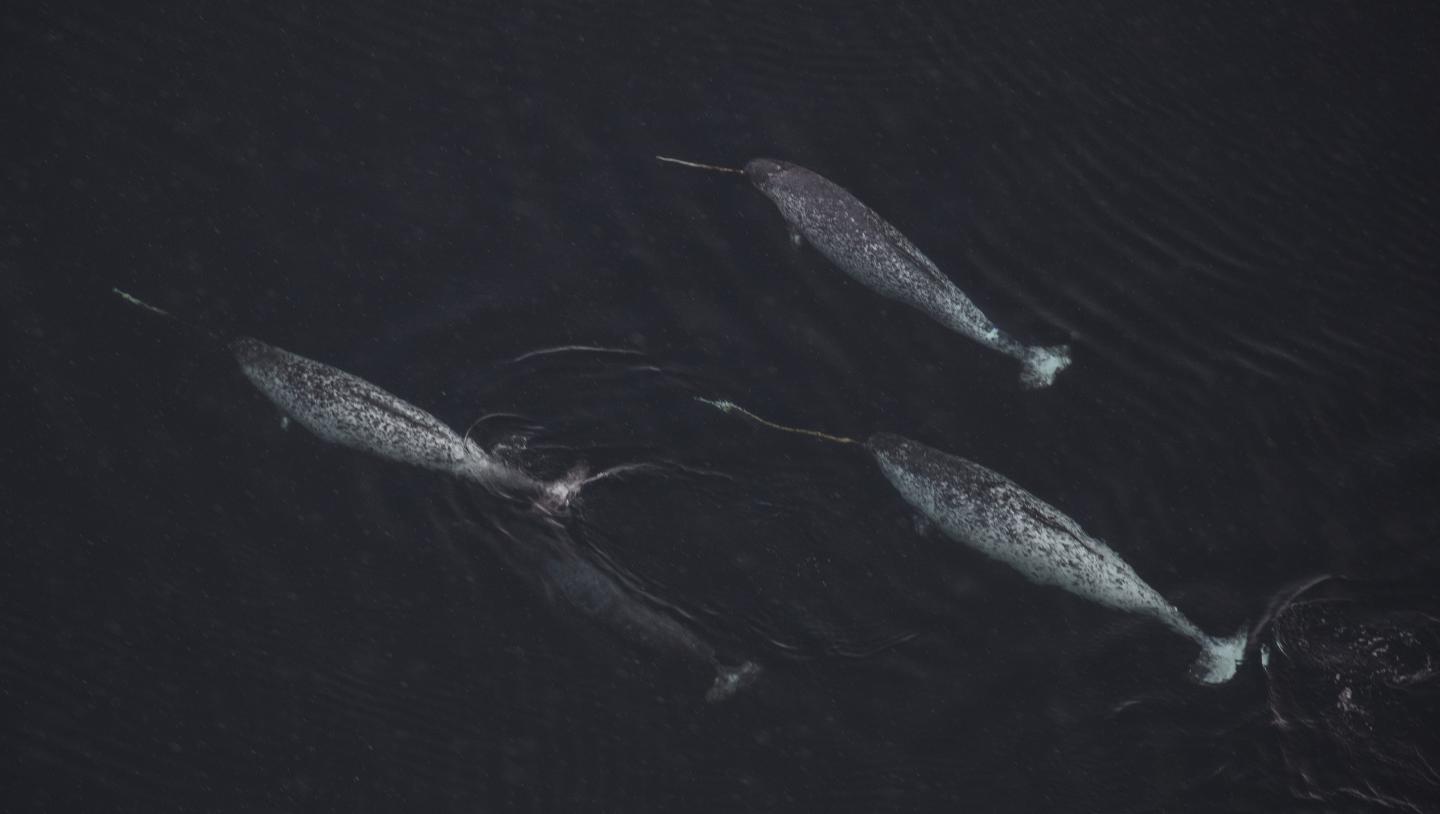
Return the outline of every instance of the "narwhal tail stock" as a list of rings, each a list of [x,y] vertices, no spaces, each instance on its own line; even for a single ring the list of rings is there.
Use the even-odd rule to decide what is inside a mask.
[[[760,667],[752,661],[747,661],[737,666],[718,665],[715,681],[707,692],[705,698],[707,702],[714,703],[728,699],[737,692],[753,683],[757,678],[760,672]]]
[[[1191,669],[1192,676],[1201,683],[1216,685],[1224,683],[1233,678],[1244,659],[1249,639],[1248,625],[1235,635],[1224,638],[1205,637],[1201,642],[1202,652],[1194,663]]]
[[[1044,347],[1033,346],[1026,348],[1022,359],[1021,384],[1027,389],[1037,389],[1046,387],[1052,384],[1057,374],[1071,364],[1070,349],[1068,345]]]

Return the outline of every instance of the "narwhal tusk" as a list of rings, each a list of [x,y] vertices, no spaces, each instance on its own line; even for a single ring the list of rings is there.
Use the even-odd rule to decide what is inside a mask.
[[[694,168],[737,174],[744,174],[743,170],[739,169],[688,161],[664,156],[657,155],[656,158],[661,161],[677,164]]]

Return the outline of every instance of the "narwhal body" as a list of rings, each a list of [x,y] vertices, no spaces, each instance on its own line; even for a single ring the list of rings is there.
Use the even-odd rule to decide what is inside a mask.
[[[757,188],[774,202],[796,238],[803,238],[840,269],[879,294],[914,307],[949,328],[985,346],[1015,358],[1022,363],[1021,383],[1028,388],[1046,387],[1070,362],[1068,346],[1041,347],[1025,346],[999,329],[939,268],[896,229],[848,191],[816,173],[793,164],[767,159],[756,159],[747,163],[743,172]]]
[[[350,373],[245,336],[231,342],[229,346],[246,377],[292,419],[323,440],[405,463],[431,469],[454,470],[467,458],[466,446],[461,437],[431,414]]]
[[[1053,585],[1105,606],[1150,616],[1201,645],[1202,653],[1191,672],[1204,683],[1222,683],[1232,677],[1243,658],[1247,639],[1245,633],[1229,638],[1215,638],[1204,633],[1149,585],[1113,550],[1081,529],[1073,520],[1002,475],[976,463],[928,447],[897,435],[878,433],[864,443],[898,494],[952,538],[1012,567],[1035,583]]]
[[[247,378],[288,416],[321,439],[395,461],[465,477],[489,486],[540,493],[563,502],[573,484],[546,484],[491,457],[473,442],[463,438],[435,416],[359,377],[339,369],[245,336],[229,342],[229,347]]]

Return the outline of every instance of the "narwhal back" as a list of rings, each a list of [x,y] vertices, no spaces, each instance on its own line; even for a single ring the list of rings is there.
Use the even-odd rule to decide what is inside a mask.
[[[929,299],[922,293],[940,287],[948,290],[954,286],[928,259],[895,228],[844,188],[808,169],[783,162],[755,160],[747,168],[747,173],[759,189],[772,199],[786,221],[818,251],[846,273],[885,296],[922,308],[927,306]]]
[[[245,375],[289,416],[322,439],[405,463],[440,469],[454,468],[465,458],[465,445],[456,433],[433,416],[386,391],[344,371],[249,338],[236,339],[230,346]]]
[[[1153,613],[1169,621],[1180,614],[1151,588],[1113,550],[1081,529],[1073,520],[1002,475],[972,461],[935,450],[900,436],[880,433],[866,443],[884,473],[904,498],[953,536],[986,555],[1012,566],[1035,583],[1054,585],[1101,604],[1124,610]],[[1191,634],[1193,627],[1175,618],[1172,624]]]

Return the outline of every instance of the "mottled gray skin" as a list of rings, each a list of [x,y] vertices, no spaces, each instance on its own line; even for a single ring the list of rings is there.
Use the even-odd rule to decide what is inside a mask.
[[[817,173],[795,165],[768,159],[755,159],[746,164],[744,172],[754,185],[775,203],[797,240],[802,237],[844,272],[882,295],[914,307],[945,326],[985,346],[1022,361],[1022,383],[1031,388],[1047,386],[1069,362],[1068,348],[1030,348],[1001,331],[939,268],[895,228],[850,193]]]
[[[1147,584],[1115,552],[1080,529],[1074,521],[1003,476],[976,463],[928,447],[896,435],[880,433],[865,442],[887,478],[906,500],[939,526],[947,535],[1015,568],[1035,583],[1054,585],[1101,604],[1119,609],[1152,615],[1183,634],[1198,639],[1204,635]]]
[[[704,697],[711,702],[723,700],[750,683],[758,673],[758,667],[751,661],[735,667],[720,663],[714,649],[678,621],[629,595],[613,578],[581,556],[573,554],[545,562],[543,569],[547,584],[570,605],[630,641],[655,651],[666,651],[703,662],[716,671],[716,679]]]
[[[745,165],[745,176],[775,203],[785,220],[800,235],[841,270],[881,294],[921,310],[944,325],[987,346],[1018,359],[1024,356],[1025,346],[999,330],[965,294],[893,226],[843,188],[816,173],[793,164],[767,159],[755,159]]]
[[[396,461],[464,476],[484,483],[522,490],[545,491],[547,487],[521,472],[496,461],[427,412],[358,377],[327,365],[247,337],[234,340],[229,345],[246,377],[287,415],[323,440]]]
[[[1211,684],[1229,679],[1243,654],[1245,639],[1219,641],[1203,633],[1105,544],[1085,533],[1074,521],[1003,476],[976,463],[928,447],[896,435],[880,433],[865,442],[886,477],[906,501],[939,526],[950,537],[1012,567],[1035,583],[1053,585],[1108,607],[1148,615],[1201,645],[1205,650],[1196,668],[1197,676]]]
[[[410,464],[437,469],[454,469],[465,457],[465,445],[457,434],[432,415],[362,379],[338,369],[247,337],[232,341],[231,348],[245,375],[288,416],[324,440]]]

